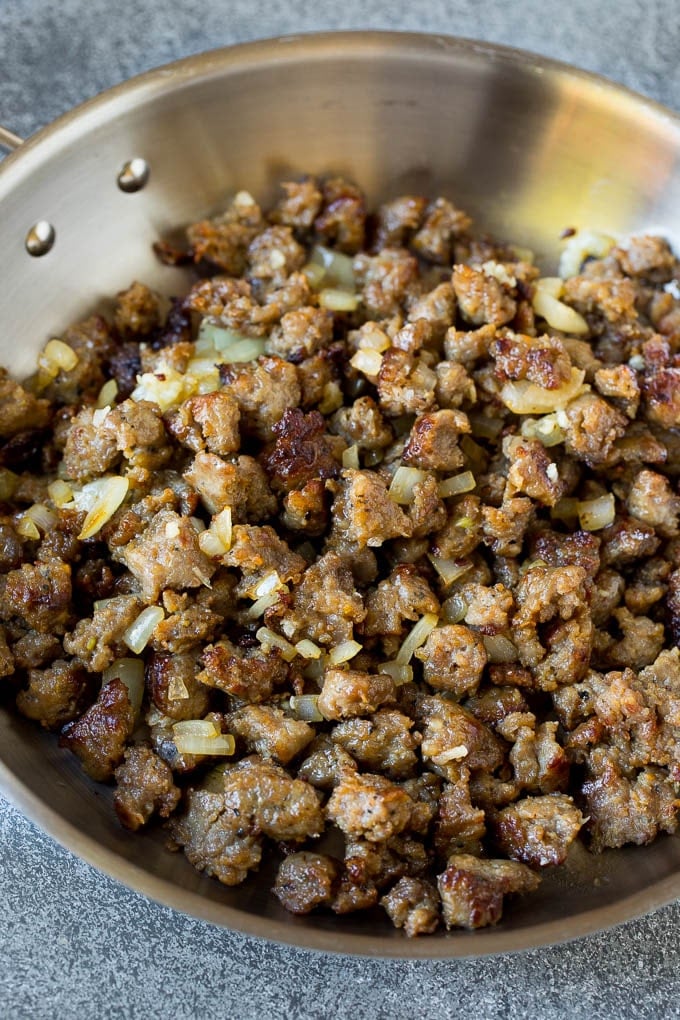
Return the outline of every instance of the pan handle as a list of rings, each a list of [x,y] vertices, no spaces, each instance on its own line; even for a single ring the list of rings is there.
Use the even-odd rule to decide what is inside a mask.
[[[0,147],[7,149],[11,151],[16,149],[23,143],[23,139],[8,129],[0,125]]]

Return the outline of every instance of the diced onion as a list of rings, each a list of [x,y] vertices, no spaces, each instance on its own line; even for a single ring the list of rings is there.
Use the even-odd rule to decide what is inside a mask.
[[[58,339],[50,339],[38,358],[38,367],[51,377],[55,379],[61,370],[70,371],[74,369],[78,363],[78,356],[71,346]]]
[[[225,351],[233,345],[249,339],[246,335],[235,330],[218,324],[209,318],[204,318],[200,324],[194,349],[196,354],[209,353],[209,347],[215,348],[220,351]]]
[[[148,643],[155,628],[166,617],[163,608],[156,606],[149,606],[142,611],[136,619],[125,631],[122,636],[125,643],[135,654],[141,653]]]
[[[195,381],[181,374],[166,364],[161,364],[155,373],[143,373],[137,377],[137,384],[131,395],[131,399],[135,401],[146,400],[157,403],[163,413],[180,404],[195,393]]]
[[[78,538],[82,541],[93,536],[108,522],[124,500],[129,488],[129,480],[121,476],[107,476],[85,485],[79,493],[74,493],[74,501],[78,510],[84,509],[88,510],[83,526]]]
[[[415,650],[425,643],[432,630],[437,626],[439,619],[436,613],[425,613],[414,626],[403,642],[394,660],[399,664],[408,664]]]
[[[437,491],[439,497],[443,499],[455,495],[472,491],[476,485],[476,481],[471,471],[466,471],[450,477],[440,482]]]
[[[466,745],[457,745],[429,758],[435,765],[443,766],[453,761],[459,761],[467,757],[469,751]]]
[[[267,574],[256,584],[252,590],[253,595],[259,597],[270,594],[281,589],[284,585],[276,571],[272,571]]]
[[[537,419],[533,418],[527,418],[522,422],[520,431],[523,437],[531,439],[537,439],[546,447],[551,447],[563,442],[565,438],[565,433],[560,425],[556,414],[549,414]]]
[[[505,265],[494,260],[489,260],[482,263],[481,270],[488,277],[493,278],[503,285],[510,288],[516,287],[517,283],[515,276],[509,272]]]
[[[24,514],[24,518],[32,520],[42,533],[46,533],[55,527],[58,519],[54,512],[45,505],[37,502],[27,509]]]
[[[308,722],[320,722],[325,719],[318,708],[318,695],[302,695],[300,696],[291,696],[289,704],[297,719]]]
[[[502,430],[504,423],[503,419],[499,418],[491,417],[481,414],[470,414],[469,418],[471,426],[472,434],[480,438],[492,439],[496,439]]]
[[[518,655],[516,647],[510,639],[500,633],[499,635],[484,635],[482,638],[487,654],[489,663],[508,663],[517,661]]]
[[[592,256],[599,258],[605,257],[614,245],[616,241],[611,237],[603,233],[592,231],[580,231],[567,239],[560,258],[559,271],[560,276],[565,279],[579,274],[583,263],[587,257]]]
[[[56,479],[48,485],[47,489],[49,497],[55,506],[59,509],[63,508],[67,504],[73,501],[74,496],[71,486],[61,479]]]
[[[134,658],[119,658],[104,670],[102,676],[102,687],[118,678],[127,687],[129,700],[134,712],[138,714],[141,708],[144,692],[144,664],[142,660]]]
[[[291,639],[295,633],[297,629],[297,625],[294,621],[290,619],[284,618],[280,623],[280,627],[284,634],[287,638]]]
[[[343,451],[342,458],[342,464],[344,468],[358,470],[360,466],[358,448],[357,444],[354,444]]]
[[[328,661],[330,665],[334,666],[348,661],[354,657],[362,650],[363,646],[354,640],[347,640],[330,649],[328,656]]]
[[[306,264],[302,267],[301,271],[306,277],[312,289],[319,289],[326,275],[324,268],[320,265],[311,262]]]
[[[466,434],[460,438],[460,446],[464,453],[471,467],[479,472],[484,472],[488,459],[486,452],[470,435]]]
[[[402,663],[392,660],[383,663],[378,666],[378,672],[384,674],[389,675],[393,680],[396,687],[413,681],[413,668],[411,665]]]
[[[461,593],[457,592],[452,595],[442,603],[442,614],[445,620],[449,623],[454,624],[458,623],[465,618],[468,610],[467,602]]]
[[[174,737],[183,736],[199,736],[208,739],[213,739],[220,735],[220,731],[214,721],[205,719],[193,719],[191,720],[185,720],[174,723],[172,728]]]
[[[333,283],[348,290],[355,290],[355,278],[352,258],[340,252],[335,251],[320,245],[315,245],[310,254],[310,264],[320,266],[324,271],[324,278]]]
[[[173,673],[168,684],[168,698],[174,700],[185,700],[189,698],[189,692],[182,677]]]
[[[572,366],[571,373],[571,379],[561,387],[551,390],[541,387],[534,383],[527,380],[509,381],[504,384],[500,393],[500,398],[510,411],[516,414],[539,414],[550,413],[565,406],[575,397],[584,391],[583,386],[585,372]]]
[[[382,353],[389,349],[391,345],[391,340],[387,333],[376,323],[369,322],[364,324],[360,332],[356,334],[358,341],[358,349],[362,349],[375,350]]]
[[[203,554],[211,558],[221,557],[227,551],[217,535],[211,529],[206,529],[199,534],[198,541],[199,548]]]
[[[255,620],[263,616],[266,610],[278,602],[282,591],[288,591],[287,585],[282,588],[278,589],[262,596],[255,601],[249,608],[245,614],[248,619]]]
[[[379,374],[382,364],[382,355],[376,350],[362,348],[357,351],[350,360],[351,366],[371,379],[376,379]]]
[[[235,738],[230,734],[223,734],[212,738],[206,738],[191,735],[175,737],[174,742],[179,754],[186,754],[208,756],[231,756],[235,750]]]
[[[399,466],[396,470],[389,488],[388,494],[395,503],[406,505],[412,503],[414,498],[414,490],[416,485],[423,481],[428,477],[427,473],[415,468],[404,466]]]
[[[447,586],[453,583],[471,569],[471,563],[468,561],[460,562],[454,559],[448,559],[431,554],[427,555],[434,568]]]
[[[579,335],[587,333],[589,329],[588,323],[579,312],[563,302],[555,298],[545,290],[536,289],[532,302],[534,311],[540,316],[553,328],[565,333]]]
[[[99,393],[96,404],[97,409],[102,409],[113,405],[118,394],[118,385],[116,379],[109,379],[102,387]]]
[[[320,647],[310,640],[306,639],[302,639],[296,643],[295,648],[299,655],[306,659],[318,659],[322,656],[322,651]]]
[[[373,467],[382,462],[384,458],[384,451],[380,449],[366,451],[364,458],[364,460],[366,467]]]
[[[0,468],[0,500],[6,501],[11,499],[15,491],[19,481],[19,476],[7,468]]]
[[[580,501],[577,508],[580,526],[583,530],[590,531],[599,530],[613,523],[615,516],[615,500],[613,494],[609,494],[590,500]]]
[[[267,627],[261,627],[256,633],[256,637],[262,646],[266,648],[277,648],[280,652],[285,661],[291,661],[296,656],[297,652],[295,646]]]
[[[229,363],[243,363],[252,361],[265,353],[265,341],[261,339],[246,338],[240,342],[234,344],[224,351],[225,358],[227,358]]]
[[[231,548],[232,540],[232,508],[228,506],[214,516],[208,529],[201,531],[199,535],[199,546],[204,554],[214,558],[224,555]]]
[[[332,311],[343,312],[352,312],[358,307],[359,301],[359,297],[354,293],[335,288],[323,288],[319,294],[319,305],[322,307]]]
[[[564,289],[564,280],[560,277],[542,277],[535,281],[534,286],[536,290],[540,290],[552,297],[556,299],[560,299]]]
[[[39,540],[41,536],[37,526],[29,517],[22,515],[17,524],[16,529],[18,534],[22,537],[32,540]]]
[[[92,423],[95,428],[99,428],[104,422],[112,409],[108,406],[100,408],[96,408],[93,412],[92,419]]]

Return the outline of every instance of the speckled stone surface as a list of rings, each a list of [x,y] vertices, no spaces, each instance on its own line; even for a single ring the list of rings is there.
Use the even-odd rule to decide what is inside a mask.
[[[0,1018],[10,1020],[143,1018],[274,1018],[321,1018],[445,1020],[463,1015],[486,1018],[648,1018],[680,1016],[680,903],[648,917],[578,943],[506,957],[452,962],[383,962],[316,955],[252,940],[179,915],[127,890],[71,856],[0,799]],[[85,98],[140,71],[201,49],[253,38],[319,29],[366,28],[416,29],[470,36],[525,47],[605,74],[680,110],[680,19],[677,0],[427,0],[342,0],[305,0],[213,0],[209,5],[195,0],[0,0],[0,121],[24,136]]]

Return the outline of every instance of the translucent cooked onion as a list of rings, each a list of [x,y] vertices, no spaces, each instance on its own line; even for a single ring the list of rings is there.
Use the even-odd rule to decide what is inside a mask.
[[[22,537],[32,540],[40,540],[40,532],[35,522],[25,515],[22,515],[19,519],[16,528],[17,533]]]
[[[200,736],[184,735],[174,738],[174,743],[179,753],[204,756],[232,756],[235,750],[235,738],[230,734],[222,734],[212,738],[205,738]]]
[[[388,493],[391,499],[398,504],[407,505],[413,502],[415,486],[429,477],[427,473],[418,469],[405,466],[399,466],[396,470],[389,488]]]
[[[295,648],[299,655],[306,659],[310,659],[315,660],[320,658],[322,654],[322,649],[312,641],[304,638],[296,643]]]
[[[612,524],[615,518],[615,500],[612,493],[597,498],[578,502],[577,509],[580,526],[584,531],[597,531]]]
[[[198,540],[199,548],[204,554],[210,558],[219,558],[227,551],[217,535],[208,528],[199,534]]]
[[[87,509],[87,514],[78,538],[83,541],[97,534],[113,515],[123,502],[128,491],[129,483],[127,478],[120,476],[106,476],[83,486],[79,493],[74,493],[74,502],[78,510]]]
[[[424,644],[432,630],[437,626],[439,619],[436,613],[427,613],[416,623],[402,644],[395,658],[396,662],[401,665],[408,664],[415,650]]]
[[[376,350],[380,353],[383,353],[390,348],[391,344],[390,336],[376,323],[369,322],[364,324],[360,332],[356,334],[358,341],[358,349]]]
[[[350,365],[373,381],[378,377],[382,364],[382,355],[376,350],[362,348],[357,351],[350,360]]]
[[[24,518],[33,521],[42,533],[46,533],[54,528],[58,520],[57,515],[45,505],[37,502],[27,509],[24,514]]]
[[[118,394],[118,382],[114,379],[109,379],[102,387],[97,398],[96,407],[99,409],[112,406],[115,402],[116,397]]]
[[[615,241],[612,237],[600,232],[586,230],[579,231],[566,240],[560,259],[559,270],[560,277],[564,279],[578,275],[586,258],[590,256],[600,258],[605,257],[614,245]]]
[[[543,414],[553,412],[560,408],[564,408],[570,401],[585,390],[583,383],[585,371],[572,367],[571,372],[571,379],[561,387],[551,390],[539,386],[527,380],[509,381],[504,384],[500,393],[501,400],[509,410],[516,414]]]
[[[235,343],[223,352],[224,356],[228,363],[244,363],[252,361],[264,354],[265,350],[265,341],[261,339],[247,338],[238,343]]]
[[[468,610],[468,605],[463,595],[459,592],[452,595],[442,603],[442,615],[447,622],[453,624],[458,623],[464,619]]]
[[[556,299],[560,299],[564,289],[564,280],[560,277],[542,277],[535,281],[534,286],[536,290],[540,290],[552,297]]]
[[[315,290],[320,288],[326,275],[323,266],[309,262],[302,267],[301,271],[306,277],[311,288]]]
[[[72,371],[78,363],[78,356],[71,346],[58,339],[50,339],[38,358],[38,365],[40,369],[52,378],[56,378],[60,371]]]
[[[310,264],[320,266],[323,271],[323,279],[328,281],[340,287],[351,291],[355,289],[356,284],[352,257],[320,245],[315,245],[310,254]]]
[[[565,433],[560,425],[556,414],[549,414],[537,419],[533,418],[529,418],[522,421],[520,432],[525,438],[538,439],[547,448],[560,444],[565,440]]]
[[[195,736],[199,736],[205,739],[213,739],[220,735],[220,731],[214,721],[205,719],[193,719],[180,721],[173,724],[173,737]]]
[[[492,439],[496,439],[502,430],[504,423],[502,418],[489,417],[482,414],[468,414],[473,435],[479,438]]]
[[[157,403],[163,413],[178,405],[195,393],[195,385],[192,380],[187,378],[168,365],[161,364],[156,373],[143,373],[137,377],[137,384],[131,395],[131,399],[135,401],[147,400]]]
[[[256,585],[252,588],[252,593],[255,597],[259,597],[270,594],[281,589],[284,585],[276,571],[271,571],[258,581]]]
[[[471,569],[471,563],[467,561],[461,562],[454,559],[449,559],[429,554],[427,555],[434,568],[447,586],[454,583],[456,581]]]
[[[549,294],[546,290],[536,289],[532,302],[535,313],[544,319],[553,328],[572,335],[581,335],[586,333],[590,330],[587,321],[573,308]]]
[[[358,470],[360,466],[359,457],[358,446],[354,444],[343,451],[342,458],[342,464],[344,468]]]
[[[136,619],[124,632],[122,636],[124,643],[136,654],[140,654],[148,643],[155,628],[165,617],[165,613],[162,607],[156,606],[149,606],[142,611]]]
[[[551,518],[570,524],[574,522],[578,516],[578,509],[580,501],[573,497],[562,497],[550,510]]]
[[[452,496],[469,492],[473,490],[477,484],[472,471],[466,471],[450,477],[440,482],[437,491],[439,497],[443,499]]]
[[[138,715],[141,709],[144,692],[144,664],[142,660],[135,658],[120,658],[112,663],[102,674],[102,687],[118,678],[127,687],[129,700],[135,714]]]
[[[339,312],[352,312],[359,306],[359,298],[357,294],[336,288],[323,288],[319,294],[319,305],[329,310]]]
[[[510,639],[500,633],[499,635],[484,635],[482,638],[487,654],[488,660],[491,664],[498,663],[509,663],[517,661],[518,657],[518,653],[516,647]]]
[[[263,616],[266,610],[274,605],[279,601],[281,593],[288,591],[287,585],[283,585],[280,589],[268,593],[260,597],[250,606],[245,615],[250,620],[256,620]]]
[[[331,648],[328,655],[328,663],[333,666],[346,662],[353,658],[362,650],[363,646],[354,640],[347,640]]]
[[[468,755],[469,751],[466,745],[457,745],[434,756],[430,756],[430,760],[436,765],[443,766],[453,761],[459,761],[464,759]]]
[[[232,514],[231,507],[226,507],[214,516],[208,529],[202,530],[199,535],[199,546],[204,554],[210,557],[220,557],[231,549],[233,531],[232,524]]]
[[[299,720],[309,722],[321,722],[325,719],[318,708],[318,701],[319,695],[302,695],[300,696],[291,696],[289,703],[291,710]]]
[[[67,504],[73,501],[74,498],[73,491],[70,485],[61,479],[56,479],[48,485],[47,489],[49,497],[54,505],[59,509],[63,508]]]
[[[211,347],[219,351],[224,351],[236,344],[249,339],[246,335],[228,327],[220,325],[210,318],[203,318],[200,324],[194,349],[197,355],[208,353]]]
[[[256,633],[256,638],[265,649],[270,648],[277,648],[280,652],[285,661],[291,661],[296,656],[297,652],[295,646],[269,628],[265,627],[260,627]]]
[[[189,698],[189,692],[183,679],[178,675],[172,672],[168,685],[168,698],[174,700],[185,700]]]
[[[378,672],[388,675],[392,678],[396,687],[413,681],[413,666],[392,660],[383,663],[378,666]]]

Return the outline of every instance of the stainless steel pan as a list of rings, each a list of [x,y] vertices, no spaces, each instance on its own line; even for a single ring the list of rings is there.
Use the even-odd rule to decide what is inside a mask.
[[[530,245],[549,266],[564,226],[587,226],[620,234],[651,227],[680,238],[680,119],[668,111],[602,79],[517,51],[444,37],[369,33],[310,36],[268,41],[205,54],[144,75],[81,106],[22,145],[10,132],[0,132],[0,143],[19,148],[0,165],[0,360],[20,375],[27,372],[44,340],[137,277],[173,294],[183,283],[180,270],[160,266],[151,255],[151,241],[182,223],[219,209],[225,196],[244,186],[264,200],[277,180],[289,173],[341,171],[355,177],[375,200],[408,189],[450,195],[490,231]],[[680,839],[666,838],[645,849],[632,848],[594,858],[579,849],[566,867],[547,877],[539,894],[512,904],[499,927],[474,933],[455,932],[409,942],[378,917],[289,916],[266,894],[267,873],[233,890],[201,877],[182,857],[165,852],[162,832],[130,836],[115,823],[108,791],[87,782],[74,758],[56,748],[55,740],[4,710],[0,714],[0,790],[65,846],[136,890],[193,915],[258,936],[322,950],[382,956],[443,957],[502,952],[572,938],[637,915],[680,895]]]

